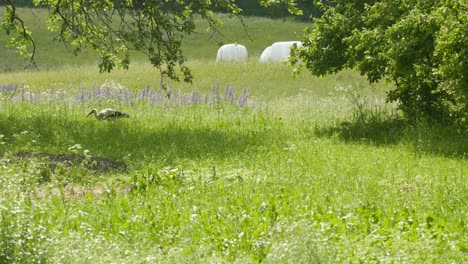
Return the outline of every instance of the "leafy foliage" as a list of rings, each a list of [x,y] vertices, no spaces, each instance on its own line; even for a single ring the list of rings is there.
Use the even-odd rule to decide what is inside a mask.
[[[467,88],[468,65],[466,61],[468,49],[468,36],[466,26],[468,22],[468,6],[466,1],[417,1],[342,1],[316,1],[324,11],[324,16],[314,20],[314,24],[304,32],[304,48],[297,54],[303,64],[296,58],[292,60],[299,68],[305,67],[315,75],[324,75],[337,72],[345,68],[356,68],[373,83],[383,79],[395,83],[397,88],[388,93],[388,101],[399,101],[401,110],[412,120],[425,119],[443,121],[455,121],[464,128],[468,125],[468,92]]]

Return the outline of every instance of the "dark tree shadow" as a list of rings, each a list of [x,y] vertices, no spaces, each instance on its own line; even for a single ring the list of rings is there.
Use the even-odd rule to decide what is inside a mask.
[[[9,163],[27,159],[32,159],[47,160],[48,165],[51,170],[55,170],[59,165],[63,166],[67,168],[71,168],[75,167],[82,166],[87,169],[96,173],[124,172],[128,172],[128,169],[125,163],[110,158],[102,157],[90,156],[75,154],[66,154],[36,153],[32,152],[18,151],[20,152],[11,153],[8,157]],[[2,154],[0,152],[0,158],[2,158]]]
[[[26,130],[30,134],[36,136],[34,145],[29,146],[30,139],[26,139],[24,144],[16,142],[12,144],[16,149],[9,149],[2,151],[32,153],[42,153],[56,160],[67,157],[72,157],[69,148],[76,144],[80,144],[80,148],[76,153],[82,156],[84,149],[89,150],[89,154],[98,161],[104,161],[108,158],[118,162],[130,162],[136,164],[151,161],[169,164],[181,159],[190,159],[194,160],[211,158],[224,160],[246,151],[251,152],[266,144],[267,138],[261,130],[252,131],[239,129],[229,130],[222,128],[211,128],[167,127],[155,129],[142,129],[134,128],[138,121],[132,120],[117,120],[112,122],[91,120],[67,120],[51,117],[26,117],[0,116],[0,134],[4,134],[11,141],[14,135]],[[48,151],[53,153],[43,153]]]
[[[346,142],[354,142],[375,145],[379,146],[384,145],[404,144],[415,151],[429,154],[440,155],[451,157],[461,157],[463,158],[468,156],[468,135],[462,133],[452,126],[436,124],[411,124],[400,118],[382,118],[369,118],[352,121],[342,122],[336,126],[322,127],[315,128],[315,134],[322,137],[337,137]]]
[[[0,115],[0,132],[12,141],[13,135],[26,131],[30,132],[22,136],[10,145],[16,149],[8,149],[0,145],[0,153],[5,152],[16,153],[20,152],[29,153],[37,153],[27,155],[45,155],[57,160],[73,158],[78,161],[82,158],[84,150],[89,150],[89,155],[96,161],[106,162],[115,167],[114,161],[130,165],[139,166],[143,163],[151,162],[170,165],[174,164],[182,159],[195,160],[227,160],[247,152],[251,155],[263,146],[271,144],[271,134],[261,129],[231,129],[210,127],[206,128],[200,127],[193,128],[187,127],[165,127],[154,129],[140,129],[136,127],[138,120],[120,120],[113,122],[99,122],[95,120],[70,120],[59,118],[41,116],[37,117],[17,117]],[[380,146],[402,144],[406,145],[415,152],[466,158],[468,151],[468,137],[449,126],[433,125],[412,125],[401,119],[379,117],[360,119],[356,121],[342,122],[338,125],[325,127],[316,127],[314,131],[315,136],[324,137],[336,137],[345,142],[350,142]],[[68,149],[75,144],[80,144],[82,148],[77,152],[72,152]],[[28,134],[35,137],[28,139]],[[70,154],[78,154],[78,158]],[[37,143],[31,144],[32,139]]]

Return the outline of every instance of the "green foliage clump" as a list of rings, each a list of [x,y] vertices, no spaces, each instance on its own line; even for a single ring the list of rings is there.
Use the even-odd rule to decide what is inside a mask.
[[[309,70],[315,75],[323,75],[338,72],[345,68],[355,68],[371,82],[376,82],[383,79],[395,83],[395,89],[389,92],[387,100],[400,103],[400,108],[410,120],[435,120],[445,122],[455,122],[465,129],[468,125],[468,66],[466,60],[468,53],[468,36],[467,32],[468,14],[468,6],[466,1],[366,1],[352,2],[339,0],[321,4],[325,14],[314,21],[313,25],[303,33],[305,47],[298,53],[303,65],[296,64]]]

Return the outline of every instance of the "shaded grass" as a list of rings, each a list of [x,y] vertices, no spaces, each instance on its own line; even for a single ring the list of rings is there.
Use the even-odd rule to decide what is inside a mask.
[[[154,111],[153,115],[143,117],[134,111],[129,113],[135,117],[128,120],[119,120],[112,122],[99,122],[93,118],[85,118],[86,110],[82,110],[82,114],[70,112],[57,113],[50,110],[44,111],[44,105],[30,108],[20,107],[13,111],[23,111],[23,115],[12,114],[8,116],[2,115],[0,119],[0,129],[5,136],[4,140],[11,140],[19,151],[29,146],[33,149],[37,147],[40,151],[47,150],[54,152],[64,152],[74,145],[79,144],[93,154],[106,156],[121,159],[127,156],[131,155],[133,159],[139,160],[146,156],[158,159],[170,159],[175,157],[183,159],[199,159],[211,156],[228,156],[249,149],[254,149],[264,144],[263,136],[266,132],[260,124],[247,132],[242,129],[243,124],[258,117],[246,110],[232,110],[227,107],[214,113],[202,106],[195,106],[177,109],[167,109],[163,107],[145,108],[145,111]],[[35,110],[41,108],[42,113]]]
[[[438,126],[429,127],[422,125],[410,125],[403,120],[395,119],[390,119],[386,120],[371,120],[363,122],[343,122],[336,126],[320,128],[316,131],[317,135],[329,137],[334,135],[347,142],[351,142],[368,143],[374,145],[382,145],[403,144],[408,143],[407,147],[416,152],[429,153],[451,157],[452,156],[466,157],[468,152],[466,135],[457,131],[456,129]]]
[[[362,112],[354,112],[351,118],[343,119],[338,119],[337,122],[323,126],[315,126],[314,135],[321,137],[334,137],[344,141],[344,142],[366,144],[378,146],[405,145],[412,151],[418,153],[431,154],[452,157],[460,157],[465,158],[468,152],[468,142],[466,134],[454,128],[435,124],[420,123],[418,124],[410,123],[394,112],[387,112],[390,110],[379,109],[370,111],[369,109],[360,110]]]

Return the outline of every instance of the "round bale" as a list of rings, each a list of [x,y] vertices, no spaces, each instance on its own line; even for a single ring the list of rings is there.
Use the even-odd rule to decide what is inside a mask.
[[[281,42],[276,42],[274,43],[269,47],[265,49],[260,58],[260,62],[276,62],[287,61],[290,55],[292,45],[296,45],[298,47],[302,47],[302,43],[299,41],[283,41]]]
[[[247,61],[248,57],[248,55],[246,47],[242,45],[238,44],[225,44],[218,49],[217,55],[216,62],[227,61],[232,61],[243,62]]]
[[[271,49],[272,47],[270,46],[266,48],[265,49],[261,54],[259,61],[262,62],[269,62],[271,57]]]

